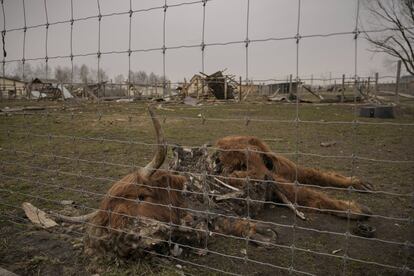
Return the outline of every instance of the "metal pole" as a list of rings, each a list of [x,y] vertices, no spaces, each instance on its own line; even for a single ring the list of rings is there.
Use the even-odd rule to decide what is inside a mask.
[[[289,95],[292,95],[292,74],[290,74],[289,79]]]
[[[341,102],[344,102],[345,94],[344,96],[345,92],[345,74],[343,74],[342,77],[342,89],[341,98]]]
[[[397,64],[397,73],[396,80],[395,95],[395,99],[396,103],[399,103],[399,84],[400,80],[401,66],[401,60],[399,60]]]
[[[378,72],[376,73],[375,74],[375,87],[374,92],[376,97],[377,95],[378,90],[379,92],[378,82],[379,76]]]

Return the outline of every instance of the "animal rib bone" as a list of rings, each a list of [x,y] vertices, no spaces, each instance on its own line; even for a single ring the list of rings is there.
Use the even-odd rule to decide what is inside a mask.
[[[234,191],[240,191],[239,189],[230,185],[229,185],[226,183],[220,180],[216,177],[214,177],[214,181],[215,180],[220,184],[226,187],[227,188],[228,188]]]

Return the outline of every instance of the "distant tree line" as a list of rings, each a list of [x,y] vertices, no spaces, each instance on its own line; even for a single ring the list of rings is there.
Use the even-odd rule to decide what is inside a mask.
[[[97,69],[91,68],[84,64],[80,66],[76,65],[73,66],[73,80],[72,77],[72,68],[68,66],[57,66],[54,68],[48,67],[47,69],[45,63],[40,63],[35,66],[29,63],[25,63],[24,68],[22,63],[18,63],[13,69],[6,72],[7,76],[12,78],[26,81],[30,81],[35,78],[46,79],[53,79],[63,83],[95,83],[110,80],[107,74],[103,69],[99,69],[99,75]],[[131,83],[140,84],[147,84],[162,83],[164,82],[164,78],[152,72],[148,74],[147,72],[142,70],[138,71],[134,71],[130,70],[128,75]],[[111,80],[115,83],[120,84],[128,82],[128,76],[124,76],[123,74],[118,74]]]

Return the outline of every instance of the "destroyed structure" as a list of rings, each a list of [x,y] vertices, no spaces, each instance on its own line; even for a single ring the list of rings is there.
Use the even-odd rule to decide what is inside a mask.
[[[202,73],[194,75],[188,84],[186,81],[180,86],[177,89],[183,97],[190,96],[199,99],[212,99],[223,100],[234,99],[239,96],[240,84],[235,80],[235,76],[223,74],[224,70],[222,71],[218,71],[210,75]]]

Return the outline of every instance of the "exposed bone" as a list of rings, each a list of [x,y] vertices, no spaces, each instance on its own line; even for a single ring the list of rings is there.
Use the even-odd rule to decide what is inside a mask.
[[[236,192],[229,193],[222,195],[218,195],[215,197],[216,201],[220,201],[230,199],[239,197],[239,196],[243,195],[243,191],[234,191]]]
[[[275,189],[275,192],[281,201],[286,204],[288,208],[294,211],[297,216],[303,220],[307,220],[306,219],[305,215],[296,208],[293,204],[279,189]]]
[[[43,211],[37,208],[30,203],[26,202],[22,203],[22,207],[26,215],[29,219],[31,222],[44,228],[50,228],[55,226],[58,225],[55,221],[47,217],[47,214]]]
[[[220,184],[226,187],[227,188],[228,188],[234,191],[241,191],[237,188],[227,184],[224,182],[220,180],[216,177],[214,177],[214,181],[215,180]]]

